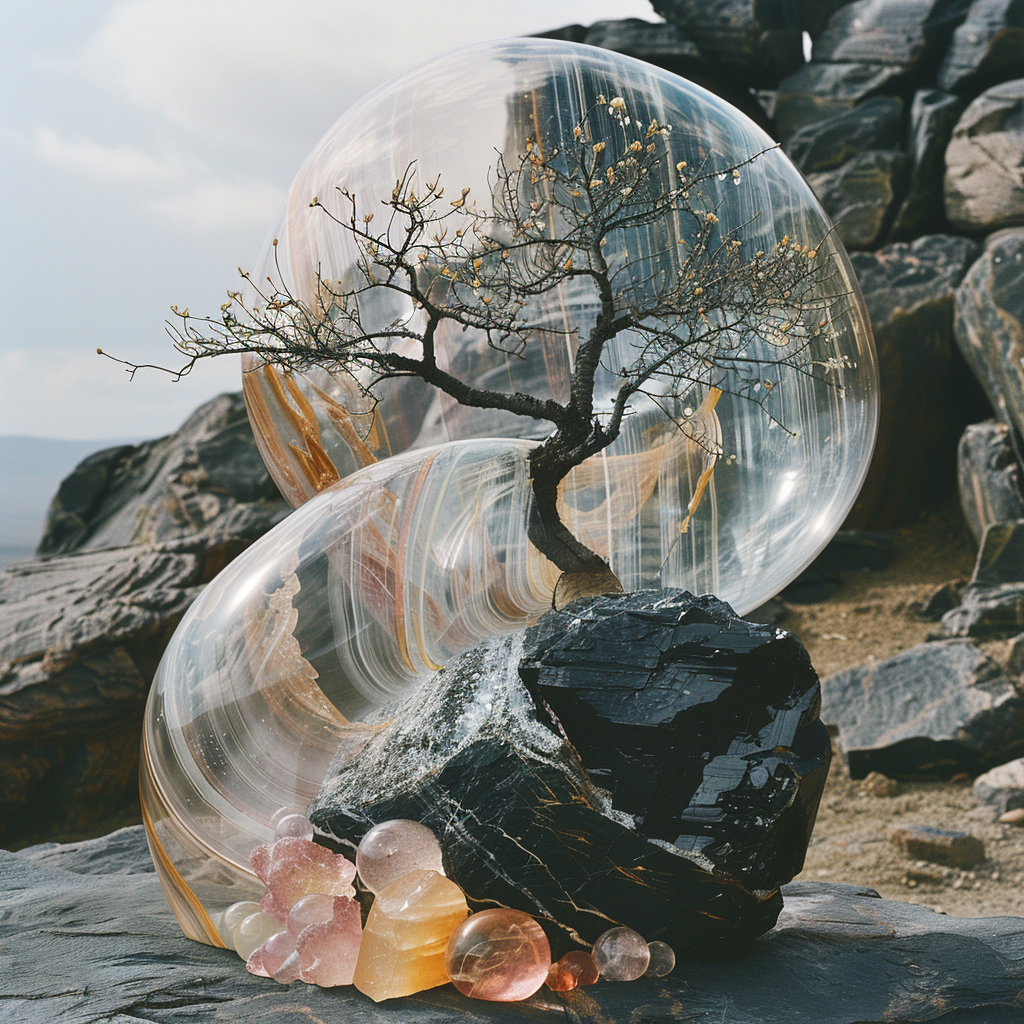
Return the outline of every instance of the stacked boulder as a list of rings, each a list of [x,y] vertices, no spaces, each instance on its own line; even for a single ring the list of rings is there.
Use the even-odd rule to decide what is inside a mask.
[[[87,457],[63,482],[52,503],[36,559],[0,571],[0,841],[9,844],[25,837],[78,833],[136,799],[141,723],[149,687],[165,646],[192,599],[223,566],[289,512],[258,454],[240,394],[220,396],[199,408],[174,435],[135,446],[118,447]]]

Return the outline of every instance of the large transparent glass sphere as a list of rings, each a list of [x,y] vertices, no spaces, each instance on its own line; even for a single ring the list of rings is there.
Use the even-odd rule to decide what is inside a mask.
[[[848,260],[805,181],[764,133],[726,102],[667,72],[607,51],[540,39],[478,45],[433,61],[368,97],[331,129],[301,170],[242,297],[252,307],[274,289],[311,311],[324,310],[323,283],[343,292],[359,285],[361,249],[346,221],[346,204],[385,220],[397,180],[423,191],[439,181],[456,226],[463,198],[485,212],[503,180],[501,166],[529,167],[529,154],[587,153],[621,144],[639,124],[654,163],[651,179],[678,196],[696,174],[692,196],[607,233],[600,254],[618,282],[612,299],[620,311],[698,275],[676,294],[692,316],[684,324],[665,311],[609,341],[595,379],[595,414],[607,423],[625,374],[653,356],[650,339],[660,328],[691,332],[695,343],[673,379],[652,379],[632,398],[617,441],[566,476],[558,497],[561,518],[584,544],[609,561],[626,590],[668,586],[715,593],[742,614],[776,593],[811,561],[843,521],[867,470],[877,421],[877,384],[870,330]],[[193,604],[165,652],[147,707],[141,777],[147,834],[167,895],[187,935],[218,944],[218,912],[261,894],[248,857],[255,844],[272,840],[278,810],[307,806],[334,758],[356,755],[365,739],[447,660],[485,638],[524,626],[549,608],[558,571],[529,540],[530,453],[551,430],[550,422],[461,405],[411,378],[383,381],[326,369],[292,374],[252,359],[244,365],[245,394],[257,441],[276,482],[298,510],[222,571]],[[473,386],[566,402],[577,351],[597,325],[602,300],[592,276],[563,276],[557,287],[530,294],[523,310],[536,330],[513,352],[478,329],[442,325],[435,339],[438,366]],[[422,327],[422,312],[397,292],[370,287],[353,299],[364,325]],[[726,265],[745,282],[746,316],[693,294],[732,241],[739,256]],[[793,265],[806,268],[792,292],[759,299],[760,282]],[[538,203],[553,234],[565,228],[526,175],[514,203]],[[721,353],[700,347],[704,327],[716,327]],[[407,336],[393,350],[417,353]],[[604,171],[599,188],[617,186]]]

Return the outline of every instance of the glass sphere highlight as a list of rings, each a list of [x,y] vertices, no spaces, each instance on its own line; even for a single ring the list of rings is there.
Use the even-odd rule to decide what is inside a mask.
[[[392,882],[415,870],[435,871],[443,875],[441,848],[433,832],[418,822],[402,819],[396,819],[375,825],[361,840],[357,849],[356,862],[357,871],[364,885],[375,894]]]
[[[652,127],[660,173],[673,189],[695,168],[724,169],[701,184],[707,238],[735,239],[753,290],[759,259],[796,260],[808,268],[806,299],[826,326],[804,337],[783,301],[759,332],[738,328],[725,339],[735,373],[697,371],[684,391],[654,387],[635,397],[616,442],[568,473],[559,490],[560,517],[579,540],[609,563],[626,591],[674,586],[722,597],[742,615],[778,592],[813,559],[845,518],[867,469],[877,421],[877,384],[870,330],[850,264],[803,177],[760,129],[728,104],[683,79],[620,54],[556,41],[522,39],[480,44],[432,61],[364,99],[330,130],[300,171],[249,280],[272,279],[307,309],[317,311],[320,282],[348,290],[358,278],[358,249],[341,216],[346,189],[363,215],[383,210],[402,176],[418,189],[436,179],[447,190],[441,202],[459,216],[461,190],[482,209],[492,202],[497,161],[515,162],[535,149],[569,152],[583,115],[616,132],[626,115]],[[331,367],[288,373],[248,358],[243,387],[257,443],[278,486],[298,510],[229,565],[193,603],[164,654],[147,706],[140,782],[153,860],[184,932],[200,941],[223,943],[214,922],[225,908],[263,894],[248,857],[315,798],[331,762],[355,756],[378,727],[383,705],[409,696],[450,659],[482,640],[529,625],[548,610],[560,571],[529,541],[530,453],[552,428],[548,422],[462,406],[411,377],[374,382]],[[595,325],[600,303],[588,281],[574,277],[528,307],[536,332],[514,353],[477,328],[441,331],[436,340],[438,366],[472,384],[565,402],[579,343]],[[663,215],[610,233],[603,251],[625,280],[671,279],[685,270],[692,229],[666,209]],[[640,331],[614,337],[595,375],[594,412],[607,423],[624,373],[645,349]],[[371,287],[354,300],[368,325],[418,325],[422,310]]]
[[[637,932],[627,927],[620,926],[610,929],[599,936],[593,947],[593,956],[602,978],[611,981],[632,981],[642,977],[647,970],[650,962],[650,951],[647,943]]]
[[[445,963],[451,981],[460,992],[473,998],[494,1001],[519,1001],[528,998],[538,991],[547,979],[551,964],[550,946],[543,930],[535,920],[523,912],[501,908],[483,911],[472,915],[456,928],[448,942]]]

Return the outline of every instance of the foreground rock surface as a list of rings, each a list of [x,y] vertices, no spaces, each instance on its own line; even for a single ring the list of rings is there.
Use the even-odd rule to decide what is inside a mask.
[[[669,977],[623,984],[604,983],[560,995],[544,989],[525,1004],[494,1004],[464,999],[449,985],[400,1001],[376,1005],[352,989],[321,989],[296,982],[288,986],[250,976],[236,953],[190,942],[179,933],[151,866],[141,826],[86,843],[31,848],[19,854],[0,853],[0,961],[3,965],[3,1017],[15,1024],[87,1024],[110,1020],[144,1020],[169,1024],[198,1021],[279,1021],[428,1024],[477,1021],[573,1020],[585,1024],[627,1024],[683,1019],[734,1024],[844,1024],[942,1019],[1004,1024],[1019,1021],[1024,995],[1024,918],[958,918],[939,915],[921,906],[879,899],[873,890],[849,885],[798,882],[784,888],[785,906],[775,927],[741,955],[713,963],[679,964]]]
[[[562,943],[577,937],[591,943],[614,922],[669,943],[681,957],[737,948],[771,927],[782,905],[777,888],[800,871],[830,758],[828,735],[818,718],[818,681],[798,639],[773,627],[743,622],[722,602],[677,591],[652,591],[573,603],[563,612],[551,613],[523,636],[492,642],[464,655],[436,677],[428,692],[387,713],[395,717],[356,758],[331,770],[309,816],[324,833],[352,845],[375,823],[393,818],[417,819],[433,829],[441,843],[446,871],[478,905],[491,900],[535,915],[564,928]]]

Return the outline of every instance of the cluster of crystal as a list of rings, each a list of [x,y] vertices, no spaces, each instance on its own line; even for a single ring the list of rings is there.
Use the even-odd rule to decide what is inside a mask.
[[[501,908],[482,911],[470,917],[456,928],[449,940],[445,957],[448,974],[455,987],[466,996],[493,1001],[518,1001],[531,997],[546,982],[552,965],[549,942],[542,928],[532,917],[520,911]]]

